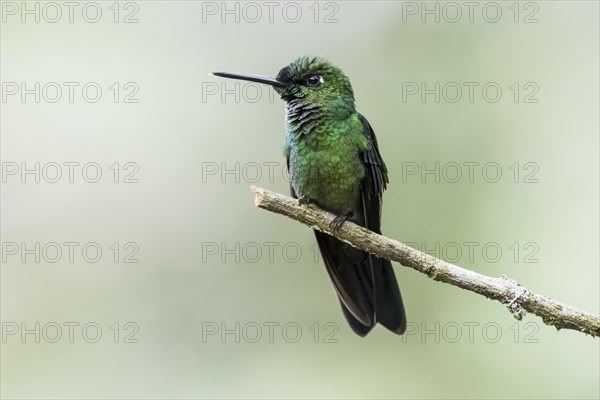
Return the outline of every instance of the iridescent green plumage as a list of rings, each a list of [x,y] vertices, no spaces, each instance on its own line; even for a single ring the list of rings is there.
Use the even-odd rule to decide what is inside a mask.
[[[292,187],[296,193],[313,201],[323,208],[337,214],[344,214],[353,209],[356,200],[360,195],[360,183],[365,175],[365,167],[360,158],[360,154],[367,148],[368,142],[362,133],[362,124],[356,115],[338,121],[325,119],[314,125],[309,134],[295,134],[294,122],[288,122],[288,133],[284,148],[284,152],[288,160],[288,166],[291,177]]]
[[[302,57],[280,70],[276,78],[240,74],[214,73],[219,76],[255,81],[272,85],[287,104],[286,122],[287,130],[284,151],[288,164],[292,195],[304,202],[311,202],[339,216],[335,221],[338,225],[347,219],[380,234],[381,205],[382,195],[388,181],[387,170],[379,152],[374,132],[367,120],[355,110],[353,90],[349,81],[342,71],[324,59],[316,57]],[[331,236],[314,231],[330,277],[338,294],[345,316],[355,332],[362,336],[366,335],[377,322],[396,333],[403,334],[406,328],[406,319],[401,297],[394,273],[390,262],[354,248]]]

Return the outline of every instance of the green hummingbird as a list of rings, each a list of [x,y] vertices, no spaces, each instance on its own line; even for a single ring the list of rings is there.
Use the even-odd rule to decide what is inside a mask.
[[[353,91],[348,77],[337,67],[321,57],[303,56],[281,69],[276,77],[220,72],[214,72],[217,76],[261,83],[271,85],[286,103],[286,137],[283,149],[286,156],[292,196],[302,203],[312,203],[338,216],[331,227],[338,229],[347,219],[380,234],[382,195],[388,182],[387,169],[379,151],[374,131],[366,118],[356,111]],[[357,249],[327,234],[315,231],[316,239],[328,273],[335,288],[346,319],[355,333],[365,337],[377,322],[396,334],[404,334],[406,327],[406,317],[398,284],[390,261]]]

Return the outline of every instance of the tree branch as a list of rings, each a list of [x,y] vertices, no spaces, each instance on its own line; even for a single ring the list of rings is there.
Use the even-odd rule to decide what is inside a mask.
[[[528,312],[540,316],[545,324],[554,326],[558,329],[570,329],[579,331],[595,337],[600,335],[600,318],[594,315],[530,291],[513,280],[505,276],[496,278],[483,275],[454,265],[414,249],[400,242],[383,236],[350,222],[344,223],[338,231],[333,234],[330,224],[336,216],[313,205],[300,205],[297,200],[265,189],[252,186],[251,188],[255,193],[255,205],[266,210],[281,214],[307,225],[311,228],[331,235],[355,247],[414,269],[425,274],[434,280],[450,284],[479,294],[504,304],[519,321]]]

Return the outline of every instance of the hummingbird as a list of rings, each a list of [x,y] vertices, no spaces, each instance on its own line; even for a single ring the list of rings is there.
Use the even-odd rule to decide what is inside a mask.
[[[382,195],[389,181],[386,166],[381,156],[374,131],[367,119],[356,111],[354,95],[349,78],[337,67],[324,58],[304,55],[283,68],[275,77],[250,74],[215,72],[216,76],[255,82],[272,86],[286,104],[286,133],[283,149],[287,162],[291,195],[302,204],[313,204],[336,215],[331,227],[335,231],[346,221],[351,221],[380,235]],[[377,323],[399,335],[406,331],[406,316],[399,287],[390,261],[355,248],[330,235],[314,230],[316,240],[329,276],[335,289],[345,317],[353,331],[360,336],[366,336]]]

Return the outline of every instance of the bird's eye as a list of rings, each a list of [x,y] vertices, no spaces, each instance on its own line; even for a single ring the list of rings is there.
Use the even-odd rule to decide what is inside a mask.
[[[307,85],[312,87],[316,87],[323,83],[324,81],[321,75],[311,75],[307,78],[306,79],[306,83]]]

